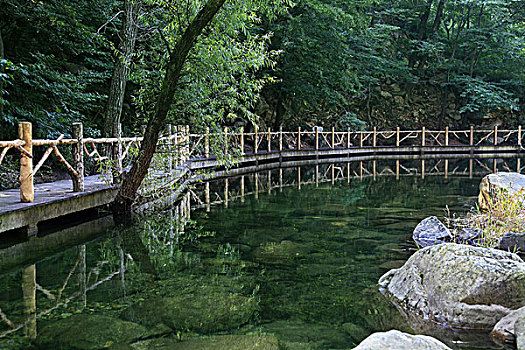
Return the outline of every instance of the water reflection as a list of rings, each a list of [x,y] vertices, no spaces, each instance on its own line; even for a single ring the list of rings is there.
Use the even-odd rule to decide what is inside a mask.
[[[348,349],[372,332],[391,328],[430,331],[407,321],[397,309],[378,294],[375,284],[382,273],[403,263],[414,249],[409,237],[414,224],[427,215],[440,214],[445,205],[456,211],[468,210],[472,205],[480,178],[495,169],[512,170],[520,166],[519,160],[466,160],[426,159],[359,162],[264,170],[258,173],[198,184],[166,211],[144,217],[133,227],[104,228],[106,234],[95,239],[92,232],[108,224],[87,225],[32,240],[0,252],[0,348],[25,348],[31,343],[41,348],[74,348],[86,343],[95,348],[163,339],[189,341],[195,336],[220,332],[236,335],[268,333],[276,335],[284,345],[314,349]],[[486,336],[475,336],[480,345],[468,338],[466,345],[452,345],[461,349],[494,347]],[[465,337],[445,332],[438,335],[448,341]],[[111,331],[108,322],[126,330],[122,333]],[[72,324],[85,328],[80,333]]]

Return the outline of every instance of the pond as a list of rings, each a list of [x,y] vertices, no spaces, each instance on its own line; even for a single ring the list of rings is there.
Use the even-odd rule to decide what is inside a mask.
[[[0,265],[0,348],[77,349],[117,348],[122,349],[274,349],[278,341],[280,349],[350,349],[371,333],[392,328],[434,335],[455,349],[498,349],[487,335],[431,328],[423,323],[407,321],[395,307],[378,292],[377,281],[382,274],[403,264],[416,248],[411,238],[412,230],[420,220],[430,215],[441,217],[470,210],[475,203],[480,178],[487,169],[468,173],[468,160],[451,163],[447,176],[429,166],[425,178],[415,170],[418,160],[400,163],[397,176],[394,163],[334,164],[275,170],[199,185],[179,204],[166,211],[144,217],[133,227],[109,228],[95,239],[19,267]],[[87,225],[79,235],[87,238],[94,225]],[[253,340],[263,347],[253,347]],[[38,247],[31,251],[38,256]]]

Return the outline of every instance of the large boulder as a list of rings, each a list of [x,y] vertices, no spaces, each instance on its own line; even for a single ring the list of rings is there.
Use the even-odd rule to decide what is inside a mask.
[[[143,327],[137,324],[106,316],[96,315],[79,314],[57,321],[49,321],[39,330],[39,334],[36,340],[37,347],[48,349],[77,349],[82,350],[101,349],[113,344],[127,344],[150,335],[150,333]]]
[[[413,232],[413,239],[420,247],[424,247],[450,241],[452,237],[450,230],[435,216],[431,216],[421,221],[416,227]]]
[[[497,342],[502,343],[514,343],[516,339],[515,334],[515,324],[517,320],[521,318],[525,318],[525,307],[520,308],[520,309],[512,311],[508,315],[504,317],[496,324],[491,333]]]
[[[375,333],[371,335],[355,348],[353,350],[452,350],[441,342],[434,338],[422,335],[412,335],[395,330],[390,330],[392,331]]]
[[[525,175],[512,172],[499,172],[501,173],[489,174],[483,178],[480,184],[480,192],[478,198],[479,205],[481,209],[489,209],[490,203],[498,192],[500,190],[506,190],[511,193],[516,193],[525,187]]]
[[[525,263],[515,254],[494,249],[449,243],[427,247],[418,251],[400,268],[387,272],[379,281],[382,291],[409,312],[414,312],[420,316],[441,324],[446,324],[453,327],[490,330],[502,318],[512,311],[525,305]]]

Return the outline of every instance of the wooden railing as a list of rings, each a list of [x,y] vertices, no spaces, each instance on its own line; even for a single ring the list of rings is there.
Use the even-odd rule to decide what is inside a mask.
[[[209,127],[202,133],[191,134],[188,126],[167,126],[167,133],[159,139],[158,154],[168,154],[168,157],[160,158],[158,164],[170,172],[189,160],[202,160],[210,159],[212,154],[234,155],[240,158],[250,155],[259,155],[287,151],[299,151],[303,153],[310,151],[369,149],[376,151],[402,149],[408,147],[418,147],[422,150],[439,148],[443,153],[461,150],[483,149],[494,152],[494,146],[514,146],[517,150],[521,149],[523,138],[521,126],[514,130],[499,130],[497,126],[490,130],[477,130],[472,127],[468,130],[451,130],[447,127],[443,130],[401,130],[381,131],[375,127],[370,131],[339,131],[332,128],[329,132],[317,127],[312,130],[283,131],[282,129],[261,131],[256,127],[252,132],[246,132],[241,128],[233,131],[226,127],[218,132],[210,132]],[[100,163],[106,160],[114,172],[114,182],[118,181],[119,175],[126,166],[132,152],[139,149],[143,137],[89,138],[83,138],[83,127],[81,123],[73,123],[72,138],[66,139],[63,134],[54,140],[32,139],[32,123],[22,122],[19,126],[19,139],[11,141],[0,141],[0,165],[11,148],[20,152],[20,197],[22,202],[34,202],[34,191],[33,178],[52,153],[60,161],[71,175],[73,182],[73,192],[84,192],[84,161],[86,157]],[[47,147],[38,163],[34,166],[33,147]],[[60,150],[60,146],[71,146],[71,161],[67,160]],[[98,148],[104,146],[104,152]]]

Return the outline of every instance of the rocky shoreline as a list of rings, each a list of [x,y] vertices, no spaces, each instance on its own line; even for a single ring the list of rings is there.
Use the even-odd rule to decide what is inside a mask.
[[[383,294],[395,304],[406,317],[416,317],[434,327],[452,328],[490,332],[495,343],[509,345],[520,350],[525,350],[525,262],[514,252],[523,252],[525,248],[525,232],[507,232],[500,235],[497,241],[493,242],[494,247],[487,247],[481,230],[471,227],[464,227],[460,230],[452,230],[440,221],[436,216],[424,219],[414,230],[413,239],[420,248],[402,267],[389,271],[381,277],[378,283]],[[447,346],[428,336],[413,336],[396,331],[384,333],[375,333],[363,341],[356,349],[449,349]],[[525,176],[517,173],[499,173],[486,176],[480,184],[479,207],[488,210],[497,198],[496,193],[503,191],[521,196],[522,188],[525,188]]]

